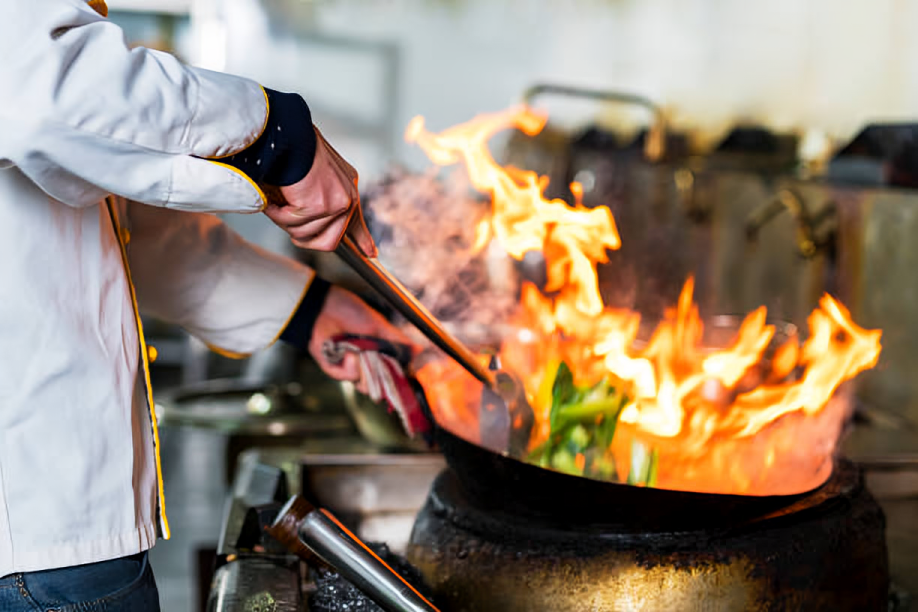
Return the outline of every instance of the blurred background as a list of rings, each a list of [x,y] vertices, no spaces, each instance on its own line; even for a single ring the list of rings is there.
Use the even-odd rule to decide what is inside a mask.
[[[873,470],[871,482],[886,511],[893,539],[913,543],[910,551],[890,548],[895,578],[915,592],[918,479],[918,322],[914,316],[918,301],[918,167],[918,3],[902,0],[748,0],[744,2],[649,0],[109,0],[112,19],[123,26],[130,43],[172,51],[191,64],[250,77],[271,88],[302,93],[325,136],[359,170],[368,208],[395,176],[416,176],[430,166],[422,152],[401,137],[411,117],[421,114],[434,132],[526,100],[550,113],[548,128],[537,138],[505,133],[492,142],[495,157],[551,177],[550,195],[570,199],[565,187],[572,179],[583,183],[586,205],[611,207],[625,242],[620,259],[601,274],[604,298],[653,316],[674,301],[687,274],[696,276],[696,298],[704,314],[743,313],[765,303],[772,316],[801,326],[824,291],[840,297],[861,326],[885,330],[880,366],[857,379],[856,431],[846,442],[846,452]],[[209,573],[221,533],[220,518],[238,458],[253,448],[296,446],[302,452],[391,450],[402,445],[392,424],[355,398],[351,389],[325,381],[306,357],[282,346],[240,362],[217,357],[179,331],[152,320],[146,323],[158,352],[153,384],[162,400],[163,454],[174,539],[153,549],[164,611],[196,611],[207,594]],[[329,278],[360,288],[332,258],[293,252],[284,234],[261,216],[227,216],[225,220],[251,241],[316,265]],[[409,198],[430,202],[421,179]],[[298,416],[271,416],[290,407]]]

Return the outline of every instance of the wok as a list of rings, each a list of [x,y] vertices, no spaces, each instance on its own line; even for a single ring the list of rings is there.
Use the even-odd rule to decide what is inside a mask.
[[[418,399],[434,429],[433,438],[475,504],[491,512],[510,511],[560,527],[602,525],[628,529],[674,531],[743,523],[787,506],[805,495],[753,496],[686,492],[621,484],[565,474],[515,459],[525,448],[532,422],[532,413],[519,384],[501,384],[493,372],[482,367],[470,350],[448,333],[443,325],[382,266],[364,256],[346,235],[335,252],[436,345],[483,384],[481,408],[479,414],[482,445],[474,444],[452,433],[437,422],[420,384],[411,381]],[[508,381],[513,382],[511,375],[500,371]]]
[[[792,494],[764,496],[695,492],[631,485],[569,474],[525,462],[506,452],[501,453],[463,438],[439,422],[432,410],[425,391],[417,379],[410,378],[419,404],[433,427],[429,439],[443,455],[449,468],[456,476],[470,503],[485,512],[510,514],[536,522],[549,529],[613,529],[617,532],[673,532],[711,528],[736,527],[773,514],[810,495],[822,486]]]
[[[737,526],[774,513],[809,495],[811,491],[790,495],[760,496],[688,492],[623,484],[567,474],[524,462],[505,454],[500,454],[461,438],[436,422],[428,410],[434,429],[434,440],[471,502],[483,511],[518,515],[542,524],[548,528],[579,529],[614,528],[618,531],[657,531],[668,532]]]
[[[522,454],[515,452],[499,452],[461,437],[436,420],[421,384],[413,379],[416,396],[433,427],[432,438],[472,502],[482,510],[490,512],[511,512],[542,523],[547,527],[614,527],[616,531],[672,531],[741,525],[788,507],[820,487],[784,495],[750,495],[694,492],[632,485],[573,475],[528,463],[518,458]],[[714,321],[712,328],[718,334],[736,323],[723,317]],[[524,438],[523,449],[527,444],[529,430],[524,426],[521,431],[514,431],[514,436]],[[781,326],[782,338],[797,333],[789,326]]]
[[[479,426],[483,444],[473,443],[454,433],[438,422],[418,380],[411,377],[410,382],[420,405],[433,429],[429,439],[437,446],[472,502],[482,510],[495,513],[508,512],[541,522],[548,528],[593,527],[614,527],[618,532],[632,530],[665,532],[743,524],[791,505],[812,491],[805,491],[793,494],[763,496],[689,492],[617,483],[568,474],[527,463],[514,457],[521,456],[527,446],[532,425],[532,412],[525,400],[512,402],[501,410],[495,410],[490,406],[487,394],[482,395]],[[486,415],[501,412],[522,417],[496,420]],[[400,359],[412,351],[404,350],[390,356]]]

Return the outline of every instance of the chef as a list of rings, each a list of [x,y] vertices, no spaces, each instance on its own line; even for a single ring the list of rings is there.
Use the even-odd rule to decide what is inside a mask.
[[[244,357],[281,339],[308,348],[330,376],[357,381],[360,371],[352,355],[338,365],[324,361],[322,341],[345,331],[401,340],[401,335],[356,297],[317,278],[309,268],[246,243],[211,212],[264,213],[302,247],[330,251],[347,231],[368,256],[376,253],[360,211],[356,173],[314,129],[307,105],[299,95],[270,91],[249,80],[190,67],[164,52],[126,48],[122,31],[105,18],[106,8],[100,0],[2,0],[0,8],[0,360],[0,611],[159,610],[156,587],[145,553],[159,537],[170,537],[148,367],[155,350],[144,342],[140,313],[179,325],[220,353]],[[268,204],[267,189],[281,194]]]

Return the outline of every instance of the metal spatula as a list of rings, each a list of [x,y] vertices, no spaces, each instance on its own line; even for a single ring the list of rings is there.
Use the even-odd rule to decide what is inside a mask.
[[[365,256],[350,237],[345,235],[336,250],[341,259],[378,292],[401,314],[416,327],[433,343],[483,384],[479,425],[481,436],[481,445],[497,452],[520,456],[526,450],[533,421],[533,412],[527,401],[521,384],[509,373],[501,369],[499,359],[493,358],[487,367],[479,361],[478,356],[446,330],[442,323],[435,317],[387,270],[376,260]]]

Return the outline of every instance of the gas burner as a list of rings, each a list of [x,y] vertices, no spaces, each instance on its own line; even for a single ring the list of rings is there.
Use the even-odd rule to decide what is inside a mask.
[[[583,522],[573,499],[564,520],[558,515],[540,518],[531,508],[494,507],[493,501],[470,495],[453,472],[447,469],[437,478],[415,524],[408,552],[409,561],[421,569],[439,604],[452,612],[591,610],[599,612],[617,610],[886,610],[888,597],[888,575],[883,513],[863,485],[861,475],[851,462],[839,461],[831,478],[820,488],[760,515],[689,529],[667,529],[665,524],[644,532],[595,521]]]

